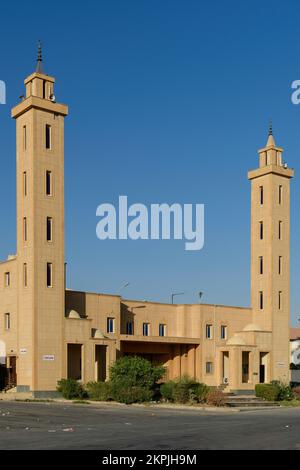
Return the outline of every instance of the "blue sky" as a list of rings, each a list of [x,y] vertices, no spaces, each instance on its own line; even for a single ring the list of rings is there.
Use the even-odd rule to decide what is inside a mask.
[[[66,122],[65,162],[66,182],[66,253],[68,264],[68,286],[76,289],[115,293],[126,280],[131,285],[122,292],[125,297],[169,301],[172,292],[184,291],[181,302],[197,302],[197,292],[204,291],[203,302],[248,306],[250,301],[250,189],[246,172],[258,165],[257,149],[265,144],[269,120],[272,116],[276,143],[285,148],[285,159],[298,175],[300,142],[299,133],[300,107],[291,103],[291,81],[300,79],[299,42],[299,2],[291,1],[286,5],[276,0],[260,2],[171,0],[110,0],[71,2],[53,0],[49,2],[27,1],[1,4],[1,55],[0,78],[7,83],[7,106],[0,106],[1,171],[0,176],[0,259],[15,251],[15,129],[8,113],[23,92],[23,79],[34,70],[37,39],[44,43],[44,64],[46,72],[55,76],[57,101],[68,103],[71,112]],[[103,202],[116,202],[120,194],[127,195],[130,203],[205,203],[205,247],[200,252],[186,252],[182,241],[99,241],[95,236],[97,206]],[[300,184],[297,177],[292,183],[292,203],[291,270],[292,280],[291,305],[293,321],[300,317],[299,271],[300,261],[300,220],[299,216]]]

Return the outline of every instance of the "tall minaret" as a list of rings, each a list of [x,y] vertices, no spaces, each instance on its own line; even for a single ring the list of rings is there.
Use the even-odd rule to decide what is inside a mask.
[[[18,274],[18,341],[17,382],[19,391],[47,392],[53,390],[53,386],[63,375],[63,349],[64,289],[64,119],[68,112],[67,106],[56,103],[54,93],[54,79],[43,72],[41,47],[39,46],[36,71],[25,80],[26,96],[12,111],[12,116],[16,121],[17,171],[17,252]]]
[[[269,379],[283,379],[288,380],[289,374],[289,334],[290,312],[290,179],[294,174],[293,170],[288,168],[282,161],[283,148],[276,147],[271,124],[266,146],[259,151],[259,168],[248,173],[248,177],[251,182],[251,303],[253,311],[253,322],[271,333],[272,350],[269,363]]]

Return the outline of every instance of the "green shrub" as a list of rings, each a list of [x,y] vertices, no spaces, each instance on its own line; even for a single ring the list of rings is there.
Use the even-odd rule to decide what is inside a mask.
[[[210,388],[206,385],[202,383],[198,383],[194,390],[195,396],[195,398],[198,403],[205,403],[207,400],[208,395],[210,392]]]
[[[57,391],[61,393],[64,398],[72,400],[73,399],[81,399],[86,398],[87,395],[83,387],[77,380],[73,379],[62,379],[58,382]]]
[[[225,396],[222,391],[217,389],[213,389],[208,392],[206,399],[206,403],[209,405],[218,407],[225,406],[226,402]]]
[[[116,382],[116,381],[111,384],[111,395],[114,400],[118,402],[128,404],[137,403],[141,403],[151,401],[153,395],[153,391],[145,387],[135,386],[121,385],[121,382]]]
[[[183,377],[182,379],[175,381],[170,381],[165,383],[161,385],[160,391],[163,398],[168,401],[180,403],[201,403],[205,402],[209,389],[206,385],[198,382],[188,377]]]
[[[167,401],[173,402],[174,400],[174,389],[176,385],[177,384],[173,381],[170,381],[163,383],[160,388],[160,392],[163,399]]]
[[[262,398],[268,401],[278,401],[279,397],[280,390],[277,384],[256,384],[255,389],[256,397]]]
[[[135,356],[124,356],[116,361],[110,368],[110,379],[112,383],[117,382],[123,383],[133,387],[144,387],[148,389],[153,388],[156,382],[162,378],[165,372],[165,368],[162,366],[155,366],[149,361],[141,357]]]
[[[290,388],[290,385],[280,381],[271,381],[271,385],[277,386],[279,391],[278,396],[278,400],[281,401],[286,401],[291,400],[295,397],[294,396],[291,386]]]
[[[109,382],[95,382],[91,381],[93,382],[88,382],[86,386],[87,393],[89,398],[96,401],[108,401],[112,399],[111,392],[111,387]]]

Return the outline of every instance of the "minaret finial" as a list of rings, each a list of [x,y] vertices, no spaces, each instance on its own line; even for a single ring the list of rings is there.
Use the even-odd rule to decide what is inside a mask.
[[[269,136],[273,135],[273,132],[272,119],[270,119],[269,124],[269,135],[268,133]]]
[[[36,72],[39,73],[43,73],[42,58],[42,44],[40,40],[38,42],[38,50],[37,63]]]

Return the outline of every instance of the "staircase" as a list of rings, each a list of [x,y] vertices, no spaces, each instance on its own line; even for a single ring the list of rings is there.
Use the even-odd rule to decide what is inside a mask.
[[[267,401],[252,395],[240,395],[228,394],[226,400],[226,405],[230,407],[237,408],[257,408],[276,407],[280,406],[278,402]]]

